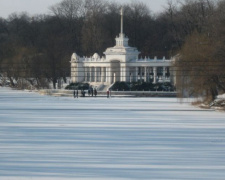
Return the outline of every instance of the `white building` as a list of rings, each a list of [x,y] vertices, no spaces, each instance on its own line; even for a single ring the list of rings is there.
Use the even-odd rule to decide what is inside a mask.
[[[123,32],[123,10],[121,10],[121,32],[117,38],[116,36],[116,45],[113,47],[107,48],[105,52],[104,51],[105,56],[101,57],[96,53],[91,57],[80,57],[75,53],[73,53],[70,61],[71,65],[71,78],[72,82],[87,82],[93,84],[99,84],[110,85],[115,82],[132,82],[141,80],[141,81],[157,83],[158,82],[171,82],[170,69],[172,64],[172,60],[164,59],[157,59],[157,56],[153,59],[147,58],[141,59],[137,58],[140,53],[135,47],[130,47],[128,44],[128,39]]]

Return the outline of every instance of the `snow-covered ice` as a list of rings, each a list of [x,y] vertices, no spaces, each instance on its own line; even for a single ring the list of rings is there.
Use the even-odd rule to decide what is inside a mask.
[[[105,179],[148,179],[207,180],[225,180],[225,113],[200,109],[192,106],[187,102],[180,104],[176,98],[78,98],[42,96],[36,93],[11,90],[4,88],[0,88],[0,180],[37,180],[94,179],[98,180]]]

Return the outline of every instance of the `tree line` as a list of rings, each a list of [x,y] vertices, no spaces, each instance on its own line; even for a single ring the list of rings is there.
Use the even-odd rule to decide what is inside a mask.
[[[197,0],[199,1],[187,1],[188,3],[178,9],[174,9],[176,16],[183,19],[181,27],[174,23],[175,29],[181,28],[183,29],[184,37],[180,42],[181,45],[175,57],[174,67],[177,79],[176,86],[180,96],[203,97],[203,101],[210,102],[215,99],[218,94],[225,93],[225,15],[225,1]]]
[[[62,0],[61,2],[50,7],[51,14],[31,16],[25,13],[19,14],[12,14],[6,19],[0,17],[0,76],[8,78],[12,86],[21,84],[24,79],[32,85],[42,88],[47,86],[52,81],[55,89],[58,80],[62,79],[66,82],[66,77],[70,76],[70,65],[69,61],[72,53],[75,52],[79,55],[91,56],[96,52],[102,56],[106,48],[115,45],[115,37],[120,33],[120,12],[121,4],[114,2],[108,2],[104,0]],[[184,0],[179,2],[171,1],[164,5],[165,9],[161,13],[153,14],[146,4],[139,2],[135,2],[123,4],[124,10],[124,32],[130,38],[129,45],[137,48],[141,52],[140,56],[161,57],[166,56],[167,58],[176,57],[173,70],[176,74],[177,79],[176,82],[177,89],[180,95],[189,94],[194,96],[203,95],[214,98],[220,91],[224,91],[224,40],[225,18],[224,14],[225,4],[225,0]]]

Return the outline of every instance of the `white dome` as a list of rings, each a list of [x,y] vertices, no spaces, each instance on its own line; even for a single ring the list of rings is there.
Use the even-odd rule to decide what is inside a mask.
[[[95,53],[92,58],[95,59],[100,59],[100,55],[99,57],[98,53]]]
[[[75,60],[75,61],[79,60],[79,56],[75,53],[73,53],[71,59],[71,60]]]

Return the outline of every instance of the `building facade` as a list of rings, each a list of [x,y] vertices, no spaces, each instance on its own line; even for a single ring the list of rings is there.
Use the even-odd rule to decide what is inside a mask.
[[[121,31],[118,37],[116,37],[116,45],[113,47],[107,48],[104,54],[105,56],[101,57],[96,53],[91,57],[80,57],[75,53],[73,53],[70,61],[71,65],[71,78],[72,82],[84,82],[100,84],[110,85],[116,82],[133,82],[140,81],[157,83],[158,82],[171,82],[171,72],[172,60],[166,59],[157,59],[157,56],[153,59],[147,58],[147,57],[139,59],[138,57],[140,53],[135,47],[130,47],[128,44],[129,39],[125,35],[123,32],[123,10],[121,10]]]

